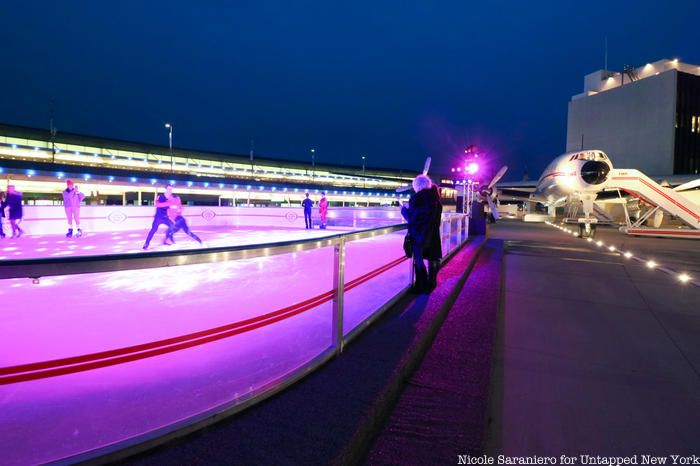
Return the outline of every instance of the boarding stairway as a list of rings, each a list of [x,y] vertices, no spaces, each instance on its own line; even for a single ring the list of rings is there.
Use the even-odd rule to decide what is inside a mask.
[[[675,189],[662,186],[638,170],[632,169],[612,169],[606,189],[617,189],[625,192],[641,200],[652,207],[633,224],[627,215],[627,226],[620,229],[626,233],[634,235],[659,236],[695,238],[700,238],[700,207],[689,200]],[[653,215],[657,215],[658,221],[656,226],[660,226],[660,212],[665,212],[677,218],[690,227],[682,229],[665,229],[644,227],[640,226]]]

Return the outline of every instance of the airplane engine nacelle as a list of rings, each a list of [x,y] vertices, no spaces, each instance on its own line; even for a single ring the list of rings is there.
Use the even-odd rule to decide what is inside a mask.
[[[604,190],[611,176],[612,169],[612,165],[608,157],[601,151],[596,150],[594,151],[585,151],[574,154],[573,161],[576,165],[576,185],[572,192],[585,193],[597,193]]]
[[[583,163],[580,167],[579,177],[585,184],[600,190],[601,185],[607,182],[611,169],[611,165],[605,161],[591,160]]]

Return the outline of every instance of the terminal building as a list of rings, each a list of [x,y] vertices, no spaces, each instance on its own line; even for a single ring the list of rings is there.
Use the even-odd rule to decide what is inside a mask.
[[[600,70],[584,76],[584,93],[573,96],[568,106],[568,118],[566,152],[594,148],[604,150],[611,158],[615,167],[637,169],[650,176],[693,175],[700,173],[700,66],[682,63],[678,59],[665,59],[637,68],[627,67],[621,72]]]
[[[408,193],[397,193],[397,188],[409,185],[419,171],[397,170],[290,161],[246,155],[235,155],[167,147],[64,133],[52,134],[47,130],[0,124],[0,176],[3,181],[0,191],[4,191],[7,184],[14,184],[24,195],[24,203],[30,205],[58,205],[62,203],[61,190],[65,188],[65,179],[71,178],[87,196],[86,203],[92,205],[123,205],[144,206],[153,205],[156,194],[164,184],[172,184],[186,204],[229,206],[298,206],[307,191],[317,200],[324,191],[332,206],[356,207],[376,207],[393,205],[408,198]],[[452,199],[455,190],[444,188],[443,195]]]

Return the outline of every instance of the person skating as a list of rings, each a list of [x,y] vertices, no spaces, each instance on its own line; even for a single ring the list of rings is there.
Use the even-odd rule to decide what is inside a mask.
[[[320,229],[326,229],[327,222],[328,206],[328,200],[326,199],[325,192],[322,192],[321,195],[322,196],[319,202],[319,213],[321,225],[320,224]]]
[[[167,185],[164,192],[158,196],[155,204],[156,206],[156,210],[151,229],[148,234],[145,242],[143,246],[144,250],[148,249],[150,242],[160,225],[165,225],[169,228],[166,233],[166,237],[162,244],[170,245],[170,233],[174,226],[174,224],[168,215],[168,209],[173,206],[172,197],[172,185]]]
[[[8,185],[6,198],[4,204],[9,211],[8,213],[8,217],[10,221],[12,230],[12,238],[18,238],[23,234],[23,230],[19,227],[18,223],[21,223],[23,214],[22,199],[22,193],[15,190],[15,185]]]
[[[80,204],[85,197],[85,195],[78,190],[77,186],[74,186],[73,180],[66,180],[67,187],[62,193],[63,197],[64,207],[67,219],[68,227],[68,231],[66,235],[69,238],[73,236],[73,221],[75,221],[77,231],[76,233],[76,237],[82,236],[82,231],[80,227]]]
[[[424,175],[418,175],[413,182],[413,187],[415,194],[411,196],[409,202],[402,207],[401,212],[408,223],[408,233],[411,239],[411,245],[416,279],[412,291],[416,293],[429,293],[432,288],[432,283],[436,283],[437,273],[437,266],[442,255],[441,246],[441,240],[439,232],[439,220],[442,207],[440,203],[438,190],[431,189],[432,184],[431,179]],[[423,260],[428,259],[431,264],[432,273],[429,281],[428,271]]]
[[[4,224],[3,226],[5,215],[5,208],[6,206],[4,193],[0,190],[0,238],[4,239],[5,237],[6,239],[6,235],[4,232]]]
[[[189,236],[202,245],[202,240],[193,232],[191,231],[183,215],[184,208],[179,197],[174,194],[171,199],[172,204],[167,212],[174,225],[167,233],[167,237],[174,243],[174,234],[178,232],[181,229]]]
[[[3,224],[5,216],[5,206],[6,208],[4,192],[0,191],[0,238],[4,239],[6,236],[4,232],[4,226]]]
[[[304,209],[305,227],[307,229],[313,229],[312,218],[312,213],[313,201],[309,197],[309,193],[306,193],[306,198],[302,201],[303,211]]]

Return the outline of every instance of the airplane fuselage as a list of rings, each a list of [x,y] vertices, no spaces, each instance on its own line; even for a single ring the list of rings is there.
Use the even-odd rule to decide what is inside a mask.
[[[538,181],[535,191],[530,196],[531,200],[555,206],[564,202],[573,195],[580,197],[586,195],[594,196],[605,188],[612,170],[612,164],[606,154],[599,150],[586,150],[575,152],[566,153],[556,158],[546,167]]]

